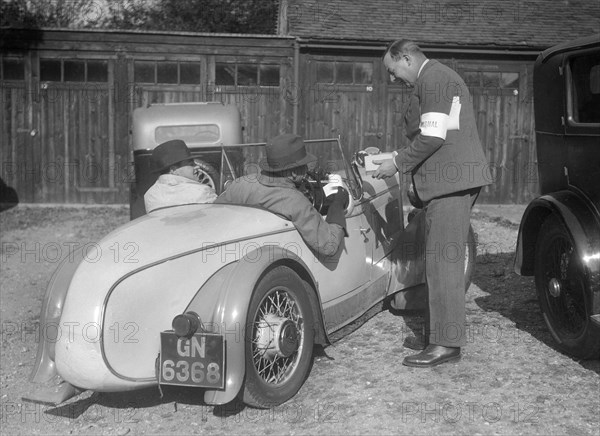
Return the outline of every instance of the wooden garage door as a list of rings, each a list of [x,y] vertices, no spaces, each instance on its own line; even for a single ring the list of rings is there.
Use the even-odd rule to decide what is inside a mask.
[[[334,59],[316,56],[308,59],[309,80],[303,88],[302,103],[305,116],[303,133],[306,138],[327,138],[341,136],[347,157],[358,150],[371,146],[376,146],[383,150],[386,142],[383,119],[383,108],[381,104],[381,95],[384,90],[379,79],[380,73],[380,61],[370,58],[338,58]]]
[[[33,202],[60,202],[111,203],[124,201],[127,195],[122,188],[118,174],[121,160],[127,161],[127,153],[115,153],[113,96],[111,92],[112,61],[99,59],[69,59],[41,58],[39,62],[40,74],[38,107],[39,111],[38,129],[40,137],[39,149],[34,150],[35,160],[41,167],[41,182],[35,192]]]
[[[492,64],[460,63],[457,69],[469,87],[472,96],[478,131],[494,177],[494,183],[482,190],[481,201],[493,203],[527,203],[538,195],[537,166],[531,86],[531,67],[520,63]]]

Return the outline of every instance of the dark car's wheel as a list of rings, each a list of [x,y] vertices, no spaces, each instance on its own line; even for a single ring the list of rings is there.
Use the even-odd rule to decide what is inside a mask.
[[[574,243],[567,229],[556,216],[551,216],[542,225],[536,246],[535,259],[535,280],[538,297],[542,313],[546,323],[556,341],[560,349],[574,356],[582,358],[598,358],[600,354],[600,336],[590,320],[592,309],[592,293],[590,287],[589,278],[576,252]]]
[[[202,160],[198,159],[194,159],[195,166],[194,167],[194,174],[197,178],[200,183],[206,185],[210,187],[216,191],[218,191],[219,187],[219,172],[210,164]]]
[[[473,229],[470,224],[468,234],[466,250],[465,251],[465,293],[469,289],[472,280],[472,276],[476,259],[477,251],[477,243],[475,234]]]
[[[310,301],[302,280],[292,269],[284,266],[278,266],[266,273],[255,288],[249,308],[246,335],[246,372],[243,396],[243,401],[249,405],[262,408],[274,407],[288,400],[295,395],[307,377],[311,364],[314,333],[313,318]]]

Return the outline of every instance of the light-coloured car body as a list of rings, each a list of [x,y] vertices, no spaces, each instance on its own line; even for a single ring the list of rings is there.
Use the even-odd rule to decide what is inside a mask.
[[[395,300],[402,308],[415,308],[423,303],[424,264],[419,242],[424,240],[423,214],[419,214],[405,227],[399,179],[375,180],[355,163],[333,171],[341,176],[352,197],[345,215],[348,235],[335,257],[321,257],[309,248],[291,222],[262,208],[224,204],[189,204],[158,209],[114,230],[99,242],[79,251],[63,262],[48,287],[40,322],[43,328],[53,327],[59,333],[40,343],[33,381],[46,382],[57,375],[73,388],[107,392],[133,390],[158,384],[156,362],[160,347],[160,333],[171,329],[173,317],[191,310],[198,314],[206,331],[223,336],[225,344],[224,388],[203,390],[206,404],[224,404],[234,399],[243,387],[245,371],[244,346],[249,303],[256,285],[265,272],[277,265],[287,265],[308,283],[311,305],[315,321],[315,341],[326,344],[329,336],[363,315],[387,297],[403,290],[402,297]],[[340,140],[328,140],[338,145]]]

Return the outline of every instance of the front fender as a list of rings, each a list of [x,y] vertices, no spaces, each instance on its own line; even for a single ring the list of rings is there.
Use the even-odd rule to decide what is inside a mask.
[[[280,247],[270,245],[258,248],[250,252],[238,261],[228,265],[215,274],[205,286],[213,286],[220,283],[220,287],[215,289],[219,296],[218,300],[214,307],[212,320],[207,320],[206,326],[214,332],[222,334],[225,339],[226,354],[225,373],[226,381],[224,390],[205,390],[204,400],[207,404],[218,405],[230,402],[237,396],[242,387],[245,375],[245,331],[248,310],[254,289],[260,278],[271,266],[286,263],[294,265],[294,269],[301,268],[308,274],[314,285],[314,278],[305,263],[293,253]],[[202,292],[198,292],[185,311],[199,311],[205,304],[202,298]]]
[[[597,218],[592,210],[581,197],[570,191],[558,191],[535,199],[530,203],[524,213],[520,224],[514,266],[515,273],[529,277],[534,274],[535,248],[542,223],[551,215],[557,216],[568,230],[575,244],[575,248],[582,259],[591,259],[585,264],[589,271],[592,285],[596,284],[596,289],[600,278],[600,261],[594,258],[599,253],[600,245],[600,228]]]

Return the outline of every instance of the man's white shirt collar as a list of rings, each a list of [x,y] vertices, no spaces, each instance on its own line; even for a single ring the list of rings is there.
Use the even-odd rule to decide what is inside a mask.
[[[417,78],[419,77],[422,70],[426,64],[429,60],[430,59],[426,59],[420,67],[419,72],[418,70]]]

